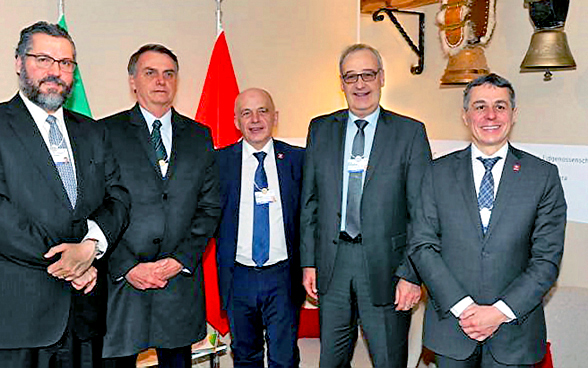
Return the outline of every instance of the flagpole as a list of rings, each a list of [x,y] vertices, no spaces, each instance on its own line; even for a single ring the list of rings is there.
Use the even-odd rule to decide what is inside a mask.
[[[216,20],[217,32],[217,36],[221,33],[223,29],[222,26],[222,15],[221,4],[223,0],[215,0],[216,2]]]
[[[59,0],[59,14],[58,19],[61,19],[64,15],[64,0]]]

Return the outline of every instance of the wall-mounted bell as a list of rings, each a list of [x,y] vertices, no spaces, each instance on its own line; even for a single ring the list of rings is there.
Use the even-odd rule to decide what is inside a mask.
[[[520,67],[522,72],[533,71],[545,71],[545,80],[550,80],[552,76],[550,70],[557,70],[574,69],[576,65],[567,41],[567,37],[563,30],[569,6],[569,0],[525,0],[525,4],[529,9],[529,13],[535,29],[534,33],[531,39],[530,45]]]
[[[484,49],[480,46],[476,46],[472,47],[467,47],[461,50],[455,55],[450,55],[448,59],[448,63],[444,73],[441,79],[441,85],[457,85],[466,84],[480,76],[489,74],[490,72],[484,53]]]
[[[556,70],[574,69],[576,65],[567,41],[566,33],[561,29],[552,29],[548,30],[537,30],[532,36],[530,45],[520,67],[521,71]]]

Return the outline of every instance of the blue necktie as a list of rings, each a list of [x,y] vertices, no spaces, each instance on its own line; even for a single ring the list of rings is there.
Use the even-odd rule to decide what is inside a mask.
[[[256,265],[256,266],[261,267],[269,258],[269,203],[258,204],[255,198],[255,192],[260,192],[268,189],[268,183],[266,174],[263,163],[266,156],[266,152],[258,152],[253,154],[258,161],[258,166],[255,172],[254,183],[254,210],[253,233],[252,258]]]
[[[479,191],[478,196],[478,206],[480,211],[484,208],[488,208],[491,212],[493,208],[494,196],[494,181],[492,173],[492,168],[501,157],[488,158],[476,157],[484,164],[485,172],[481,182]],[[483,226],[483,231],[485,235],[487,227]]]
[[[345,226],[345,230],[350,237],[353,238],[357,237],[361,232],[361,227],[360,212],[363,181],[363,172],[349,172],[346,214],[345,218],[346,222]],[[352,158],[364,156],[365,136],[364,129],[368,122],[364,120],[356,120],[355,123],[358,129],[353,141],[351,154]]]
[[[53,115],[48,115],[46,121],[50,124],[49,137],[50,150],[59,149],[65,149],[67,153],[67,160],[59,162],[55,162],[58,171],[63,185],[65,189],[72,208],[75,208],[77,196],[77,185],[73,165],[71,161],[71,155],[70,155],[64,138],[57,125],[57,119]]]

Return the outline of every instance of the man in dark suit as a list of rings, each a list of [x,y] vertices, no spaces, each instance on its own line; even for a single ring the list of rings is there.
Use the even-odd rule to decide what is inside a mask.
[[[149,44],[142,47],[131,56],[128,67],[130,85],[139,102],[132,108],[102,120],[112,137],[114,150],[121,167],[121,175],[130,192],[133,202],[129,228],[109,259],[107,331],[104,342],[104,367],[133,367],[138,353],[150,347],[156,347],[159,367],[191,367],[191,344],[206,337],[205,307],[203,289],[202,255],[209,239],[214,233],[220,213],[218,191],[218,175],[210,133],[207,128],[176,112],[172,106],[177,87],[178,61],[174,53],[162,45]]]
[[[311,121],[308,133],[302,195],[301,226],[301,257],[304,285],[308,294],[319,300],[321,327],[320,367],[348,367],[353,353],[359,319],[375,367],[407,367],[407,338],[412,308],[420,298],[419,280],[407,259],[406,241],[423,173],[430,161],[430,150],[423,124],[409,118],[385,110],[379,106],[381,90],[384,84],[384,70],[379,52],[368,45],[357,44],[345,49],[340,58],[341,87],[345,94],[349,109],[316,118]]]
[[[235,124],[243,135],[243,140],[217,152],[220,175],[222,216],[218,233],[217,254],[222,304],[228,314],[232,338],[231,343],[235,367],[264,367],[264,340],[268,346],[268,368],[293,368],[299,366],[299,353],[297,345],[298,317],[304,294],[301,282],[301,272],[299,258],[299,232],[300,194],[304,153],[303,149],[272,139],[272,131],[278,121],[278,115],[271,97],[265,90],[253,88],[243,91],[237,98],[235,104]]]
[[[13,99],[0,105],[0,264],[0,365],[4,368],[34,368],[41,367],[90,368],[99,366],[102,329],[99,318],[100,294],[95,288],[97,273],[93,261],[117,240],[128,221],[129,198],[127,190],[121,185],[119,171],[105,130],[90,119],[61,108],[72,88],[76,54],[74,43],[65,30],[54,24],[39,22],[22,30],[16,53],[16,72],[19,76],[20,91]]]
[[[566,216],[566,205],[558,171],[555,166],[511,146],[507,141],[516,117],[514,89],[508,81],[494,74],[475,79],[465,88],[462,118],[471,132],[472,144],[467,148],[436,160],[423,179],[422,194],[410,243],[410,256],[430,294],[425,317],[424,345],[436,353],[438,367],[531,367],[543,357],[546,351],[546,329],[542,303],[543,297],[556,280],[563,251]]]

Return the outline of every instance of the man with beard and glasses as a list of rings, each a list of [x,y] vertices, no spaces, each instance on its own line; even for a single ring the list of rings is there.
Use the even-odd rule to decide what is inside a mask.
[[[110,246],[115,243],[127,224],[130,199],[128,192],[120,182],[119,168],[113,156],[105,129],[88,118],[63,109],[63,104],[71,92],[75,67],[75,46],[69,34],[57,25],[39,22],[22,30],[15,55],[20,91],[10,101],[0,104],[0,232],[3,236],[0,240],[0,364],[3,368],[73,368],[98,367],[100,359],[103,322],[98,318],[102,297],[97,281],[96,259]]]

